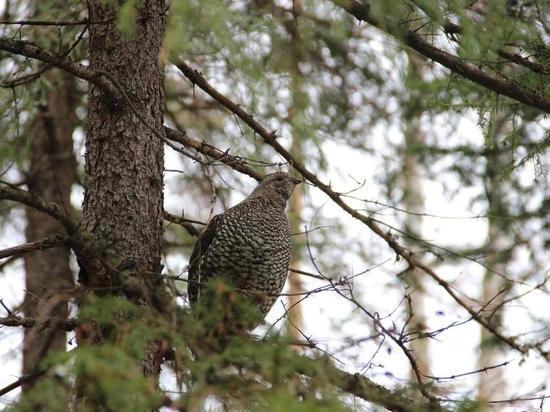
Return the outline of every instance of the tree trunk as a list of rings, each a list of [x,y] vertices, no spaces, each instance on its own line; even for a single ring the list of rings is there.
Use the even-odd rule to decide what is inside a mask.
[[[505,298],[508,290],[505,280],[496,273],[506,274],[509,260],[512,254],[510,240],[510,221],[506,218],[508,212],[505,200],[507,190],[505,181],[499,173],[507,167],[507,155],[500,153],[496,153],[488,156],[485,177],[485,191],[487,200],[489,217],[488,226],[488,235],[486,244],[487,254],[485,260],[487,269],[483,278],[481,302],[486,306],[483,314],[495,329],[500,329],[502,322],[502,308],[496,312],[494,311]],[[486,372],[479,374],[478,399],[482,401],[506,398],[504,368],[497,368]],[[501,345],[492,333],[482,327],[480,337],[480,350],[478,358],[478,368],[483,368],[503,362],[504,351]],[[505,137],[506,131],[507,116],[492,114],[492,128],[490,136],[493,147],[498,148]],[[488,406],[482,405],[479,410],[489,410]]]
[[[46,105],[40,106],[38,112],[29,129],[29,171],[27,177],[29,190],[46,200],[56,203],[69,215],[71,210],[70,200],[71,190],[76,178],[72,136],[77,123],[75,112],[76,100],[74,78],[63,72],[52,71],[44,75],[50,84],[46,98]],[[23,309],[26,317],[36,317],[40,319],[53,318],[62,321],[68,317],[68,298],[60,290],[72,288],[74,282],[69,263],[70,252],[68,248],[59,247],[23,255],[26,274],[26,290]],[[66,332],[53,322],[46,327],[39,322],[35,327],[25,330],[23,349],[23,375],[31,374],[37,369],[41,360],[48,354],[66,349]],[[63,228],[56,220],[33,208],[26,208],[27,225],[25,231],[27,242],[38,240],[59,232],[63,232]],[[27,390],[31,385],[25,385],[22,389]]]
[[[294,19],[287,24],[291,41],[289,45],[292,55],[290,74],[291,78],[290,88],[292,101],[289,111],[289,119],[292,129],[292,143],[290,152],[299,162],[303,162],[303,149],[302,141],[304,134],[302,129],[303,123],[303,117],[306,106],[307,99],[302,88],[300,64],[303,59],[300,43],[301,41],[299,33],[298,19],[303,7],[302,0],[293,0]],[[289,272],[288,305],[288,316],[286,324],[286,331],[291,340],[297,342],[301,340],[304,323],[301,301],[303,289],[301,277],[298,273]],[[301,226],[304,197],[304,185],[298,185],[289,201],[290,229],[292,234],[304,231]],[[293,235],[293,252],[290,264],[290,268],[299,268],[301,264],[301,258],[300,253],[304,243],[304,235]]]
[[[103,253],[110,256],[111,265],[119,269],[134,272],[160,272],[163,204],[163,143],[159,136],[162,131],[165,98],[163,66],[159,58],[165,26],[165,0],[145,0],[137,6],[135,18],[135,32],[130,35],[120,33],[117,26],[118,3],[99,0],[89,0],[89,20],[109,23],[90,25],[90,38],[89,55],[91,68],[105,73],[123,94],[125,102],[118,104],[92,85],[90,93],[86,142],[85,193],[83,208],[83,225],[103,247]],[[87,286],[110,287],[121,287],[122,279],[113,279],[112,273],[87,271],[83,269],[80,274],[80,281]],[[150,304],[153,299],[149,284],[145,283],[136,288],[136,300]],[[160,363],[146,357],[144,368],[146,375],[157,376],[160,370]]]
[[[288,318],[286,324],[287,335],[294,341],[297,342],[303,339],[302,333],[304,325],[302,309],[300,302],[302,298],[303,286],[299,273],[289,272],[288,305]],[[291,233],[298,233],[302,231],[301,222],[301,217],[304,199],[304,188],[299,184],[296,188],[290,200],[290,206],[289,208]],[[300,251],[303,245],[302,239],[306,235],[295,235],[293,238],[293,252],[290,263],[290,267],[299,269],[301,264]],[[301,152],[301,143],[293,144],[298,139],[294,138],[291,152],[296,156]]]
[[[424,208],[424,199],[419,169],[420,165],[418,155],[414,153],[414,149],[425,142],[425,137],[421,127],[422,108],[421,103],[421,96],[413,91],[404,116],[405,128],[404,132],[405,142],[405,151],[403,155],[402,183],[403,197],[402,201],[405,209],[414,212],[421,212]],[[410,332],[414,332],[420,335],[427,330],[425,303],[426,292],[425,287],[425,276],[422,271],[415,268],[407,276],[407,281],[410,287],[409,315],[411,321],[408,328]],[[430,374],[429,349],[429,342],[427,338],[419,337],[411,341],[410,348],[418,364],[419,370],[425,374]],[[414,214],[405,214],[405,231],[416,237],[422,237],[422,217]],[[423,62],[415,55],[409,53],[409,76],[416,78],[422,78]],[[415,372],[411,370],[410,377],[412,381],[416,380]],[[407,240],[408,245],[413,247],[414,241]]]

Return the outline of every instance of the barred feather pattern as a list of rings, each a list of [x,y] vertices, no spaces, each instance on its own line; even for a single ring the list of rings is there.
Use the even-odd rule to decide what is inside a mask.
[[[291,253],[291,239],[288,220],[285,211],[286,203],[298,181],[284,173],[280,172],[267,176],[250,196],[237,205],[212,219],[196,243],[190,261],[188,293],[192,304],[200,299],[201,291],[209,280],[216,278],[226,280],[237,288],[239,292],[253,297],[262,314],[266,315],[273,305],[283,289],[287,276]]]

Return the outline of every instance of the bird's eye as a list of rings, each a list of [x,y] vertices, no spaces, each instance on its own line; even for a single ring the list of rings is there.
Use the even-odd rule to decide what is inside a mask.
[[[278,176],[276,180],[280,182],[281,181],[283,181],[283,177],[281,176],[279,176],[279,178]]]

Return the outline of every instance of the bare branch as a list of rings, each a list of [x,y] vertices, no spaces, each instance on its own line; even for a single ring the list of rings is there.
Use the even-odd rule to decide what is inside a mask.
[[[39,370],[31,374],[23,376],[18,379],[17,380],[1,389],[0,390],[0,397],[25,384],[30,383],[42,376],[46,373],[46,370]]]
[[[29,328],[33,327],[38,324],[42,327],[46,327],[51,325],[55,325],[59,329],[67,331],[72,331],[77,327],[78,323],[77,319],[48,318],[47,319],[30,317],[31,318],[27,318],[11,314],[6,317],[0,317],[0,325],[12,327],[18,327]]]
[[[17,260],[18,257],[16,256],[12,256],[4,260],[0,263],[0,273],[8,266]]]
[[[70,217],[66,215],[58,205],[44,200],[33,193],[19,189],[3,186],[5,187],[0,187],[0,199],[10,200],[24,204],[30,207],[34,208],[47,214],[61,223],[69,235],[77,233],[79,229],[77,222]]]
[[[49,63],[45,63],[40,69],[33,73],[27,74],[17,78],[11,81],[0,84],[0,87],[7,88],[14,88],[21,85],[32,82],[40,77],[44,73],[53,67],[53,65]],[[86,25],[81,31],[74,42],[64,51],[58,55],[58,59],[65,59],[76,47],[80,43],[88,29],[88,25]]]
[[[335,377],[335,382],[331,382],[345,392],[355,395],[365,400],[382,406],[391,411],[403,412],[412,411],[445,411],[446,409],[442,407],[436,402],[421,402],[407,397],[397,391],[393,392],[375,383],[358,373],[352,374],[341,370],[333,366],[326,365],[328,374],[325,376]]]
[[[447,380],[454,380],[460,377],[482,373],[509,365],[512,362],[506,361],[495,365],[486,366],[486,367],[471,371],[458,374],[454,374],[449,376],[434,376],[423,374],[423,376],[436,381]]]
[[[182,226],[190,235],[195,237],[199,236],[200,232],[200,230],[195,227],[190,221],[182,217],[177,216],[164,211],[163,218],[166,220],[172,223]]]
[[[95,71],[86,66],[73,62],[64,57],[55,55],[43,49],[31,42],[19,40],[0,38],[0,49],[12,53],[39,60],[66,71],[77,77],[90,82],[98,87],[111,97],[117,100],[121,97],[121,93],[109,78],[109,76],[105,73]]]
[[[76,21],[61,21],[39,20],[18,20],[14,21],[6,20],[0,20],[0,25],[18,25],[25,26],[23,25],[34,26],[60,26],[58,27],[67,26],[73,26],[95,24],[105,24],[109,22],[109,20],[100,22],[91,22],[88,18],[84,18],[84,19]]]
[[[215,160],[226,164],[236,170],[253,178],[258,181],[262,180],[263,176],[248,166],[246,164],[243,160],[236,156],[229,155],[227,151],[223,151],[209,144],[192,139],[188,137],[185,131],[179,131],[166,127],[164,129],[166,136],[166,138],[172,141],[177,142],[187,147],[192,148],[203,154],[208,156]]]
[[[0,259],[2,259],[13,256],[16,256],[35,251],[58,247],[63,246],[68,244],[67,240],[64,236],[60,235],[53,235],[40,240],[35,241],[26,243],[22,245],[17,246],[0,250]]]
[[[539,73],[543,75],[550,75],[550,66],[548,67],[536,62],[531,61],[529,58],[516,53],[512,53],[504,50],[498,50],[497,52],[499,56],[519,65],[526,67],[535,72]]]
[[[57,204],[45,201],[34,193],[11,187],[0,186],[0,200],[2,199],[15,201],[43,212],[55,219],[63,226],[68,235],[67,239],[78,258],[79,266],[91,271],[97,271],[102,268],[110,273],[116,273],[117,269],[115,268],[102,256],[101,249],[94,244],[92,235],[80,228],[78,222],[65,214]]]

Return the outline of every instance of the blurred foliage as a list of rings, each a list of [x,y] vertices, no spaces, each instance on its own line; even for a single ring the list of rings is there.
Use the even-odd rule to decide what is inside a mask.
[[[225,402],[237,409],[243,407],[254,410],[264,408],[275,411],[291,407],[301,411],[339,411],[350,410],[325,375],[324,366],[327,360],[320,357],[308,358],[298,354],[284,337],[273,334],[259,342],[246,334],[236,335],[224,333],[225,339],[211,333],[214,328],[204,328],[210,324],[226,325],[224,312],[211,306],[212,301],[198,309],[192,314],[180,309],[172,321],[166,320],[147,307],[137,306],[121,297],[95,297],[85,305],[77,318],[83,323],[92,319],[106,335],[102,345],[80,345],[74,350],[45,359],[42,366],[50,371],[10,409],[15,411],[64,410],[87,411],[95,405],[103,405],[109,410],[149,410],[160,407],[166,402],[163,393],[144,377],[139,366],[147,346],[152,341],[168,341],[171,348],[171,359],[164,365],[178,376],[179,397],[173,405],[190,411],[208,398],[210,402]],[[235,296],[230,302],[241,311],[248,305]],[[79,398],[75,399],[73,384],[78,378]],[[212,291],[220,291],[220,287],[213,287]],[[300,376],[305,372],[308,377]],[[224,289],[221,294],[228,294]]]

